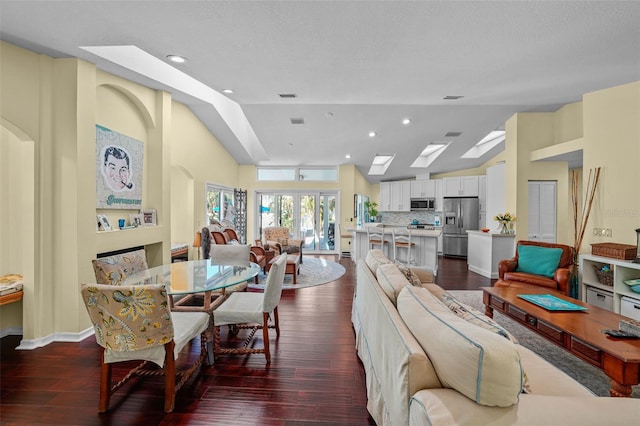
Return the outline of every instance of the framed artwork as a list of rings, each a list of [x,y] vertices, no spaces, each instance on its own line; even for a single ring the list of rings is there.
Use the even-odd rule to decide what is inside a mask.
[[[113,230],[108,219],[106,215],[98,214],[97,217],[98,230],[107,231]]]
[[[136,209],[141,208],[142,200],[143,158],[144,144],[140,141],[98,125],[96,126],[96,207],[100,209]]]
[[[133,226],[138,227],[143,226],[143,218],[142,214],[131,214],[129,215],[130,219],[130,224]]]
[[[142,216],[142,220],[143,226],[156,226],[157,224],[157,214],[155,209],[143,209],[139,211]]]

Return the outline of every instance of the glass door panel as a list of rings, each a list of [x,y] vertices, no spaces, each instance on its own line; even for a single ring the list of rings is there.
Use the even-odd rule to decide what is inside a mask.
[[[320,216],[319,225],[319,251],[331,251],[335,250],[335,237],[336,215],[336,196],[332,194],[321,194],[319,197],[319,218]]]
[[[304,239],[305,243],[304,247],[312,251],[316,250],[318,242],[318,235],[316,227],[316,217],[317,195],[301,194],[300,197],[300,238]]]

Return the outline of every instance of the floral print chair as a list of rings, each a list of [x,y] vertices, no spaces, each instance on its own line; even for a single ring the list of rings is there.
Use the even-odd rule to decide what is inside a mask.
[[[263,229],[264,245],[268,248],[275,247],[276,255],[284,253],[292,254],[293,253],[299,253],[300,259],[300,263],[302,263],[302,249],[304,245],[304,239],[294,239],[290,238],[289,229],[284,227],[266,227]]]
[[[175,402],[175,394],[198,369],[207,355],[205,330],[209,327],[210,315],[204,312],[170,312],[165,285],[154,284],[126,286],[116,285],[84,284],[81,289],[82,297],[94,327],[96,341],[102,348],[99,408],[98,413],[107,411],[111,395],[130,379],[137,376],[165,375],[165,393],[164,411],[168,413],[173,411]],[[201,348],[199,358],[187,369],[176,372],[176,360],[184,347],[199,334]],[[113,363],[137,360],[142,361],[122,379],[113,385],[111,379]]]
[[[146,261],[146,256],[144,248],[135,251],[99,258],[92,261],[95,275],[97,283],[101,284],[120,285],[130,275],[148,269],[148,265]]]

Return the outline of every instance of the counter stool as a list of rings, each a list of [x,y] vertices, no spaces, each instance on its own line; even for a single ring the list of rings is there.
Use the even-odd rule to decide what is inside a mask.
[[[385,249],[388,243],[384,237],[384,229],[372,226],[366,226],[369,246],[369,249],[374,249],[378,245],[385,255],[388,256],[388,254]]]
[[[398,249],[403,249],[403,248],[407,250],[406,262],[402,263],[411,264],[415,264],[415,259],[411,257],[412,249],[416,246],[412,241],[411,229],[403,230],[397,230],[392,228],[393,250],[393,255],[394,261],[400,261],[398,258]]]

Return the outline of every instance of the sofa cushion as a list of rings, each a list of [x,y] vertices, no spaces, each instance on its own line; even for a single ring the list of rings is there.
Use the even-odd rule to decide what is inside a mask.
[[[517,403],[523,387],[523,373],[518,352],[512,342],[490,331],[465,321],[454,314],[426,288],[407,286],[399,294],[397,303],[398,311],[406,324],[428,355],[443,386],[454,389],[481,405],[506,407]]]
[[[392,263],[387,263],[379,266],[376,272],[376,277],[380,286],[395,306],[397,301],[397,297],[402,289],[403,288],[411,284],[406,278],[404,274],[400,271],[396,265]]]
[[[558,265],[563,252],[562,248],[553,248],[528,245],[518,245],[518,265],[516,271],[521,272],[534,274],[552,278]]]
[[[371,271],[375,276],[378,266],[392,262],[384,254],[382,250],[378,249],[373,249],[368,251],[365,258],[365,262]]]

